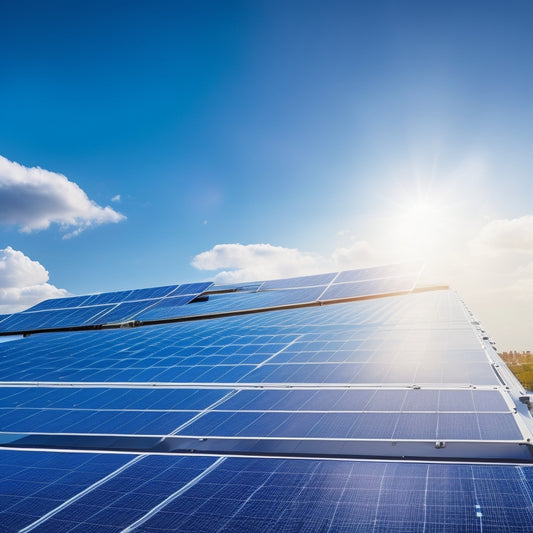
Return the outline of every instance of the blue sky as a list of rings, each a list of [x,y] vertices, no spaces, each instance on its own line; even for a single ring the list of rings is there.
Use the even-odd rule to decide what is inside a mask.
[[[524,1],[366,2],[311,1],[187,2],[20,2],[3,5],[0,43],[0,247],[0,313],[18,309],[61,289],[77,294],[215,278],[221,281],[303,274],[420,257],[427,259],[426,280],[451,283],[503,348],[533,349],[533,225],[532,130],[533,126],[532,3]]]

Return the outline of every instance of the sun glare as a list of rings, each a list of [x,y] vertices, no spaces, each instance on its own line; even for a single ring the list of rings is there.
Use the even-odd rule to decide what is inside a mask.
[[[392,233],[396,246],[400,247],[407,255],[428,259],[433,256],[438,249],[444,245],[452,225],[453,221],[445,205],[435,199],[424,198],[406,202],[398,211],[391,221]]]

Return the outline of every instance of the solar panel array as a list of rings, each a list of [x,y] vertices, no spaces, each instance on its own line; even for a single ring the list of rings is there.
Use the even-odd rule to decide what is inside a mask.
[[[197,283],[195,284],[176,285],[116,292],[102,293],[84,296],[69,297],[46,300],[23,312],[11,315],[0,316],[0,333],[21,333],[41,330],[68,329],[122,323],[133,319],[143,311],[159,305],[164,301],[171,300],[173,306],[183,305],[187,304],[212,285],[212,283]]]
[[[526,393],[509,372],[470,313],[452,291],[409,292],[418,273],[396,266],[220,288],[212,285],[194,297],[194,303],[174,306],[172,299],[183,296],[173,290],[161,297],[158,307],[169,312],[150,317],[179,318],[179,322],[146,324],[135,328],[45,332],[0,343],[0,472],[2,501],[0,516],[1,531],[360,531],[459,531],[529,532],[533,523],[533,422],[524,399]],[[366,282],[381,297],[360,299],[352,284]],[[202,308],[212,302],[216,307],[175,317],[177,308]],[[316,291],[293,308],[294,291]],[[329,292],[325,305],[313,305]],[[122,303],[136,301],[123,294]]]

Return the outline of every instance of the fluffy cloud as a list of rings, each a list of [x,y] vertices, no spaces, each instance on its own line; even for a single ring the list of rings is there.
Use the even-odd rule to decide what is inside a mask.
[[[274,246],[270,244],[256,244],[244,245],[236,243],[216,245],[210,250],[201,253],[194,257],[192,264],[195,268],[202,270],[223,270],[214,277],[215,283],[227,283],[298,276],[362,267],[378,263],[375,255],[370,245],[364,241],[358,241],[349,246],[335,249],[329,258],[315,253],[304,252],[297,249]]]
[[[6,314],[22,310],[45,299],[69,295],[65,289],[59,289],[48,283],[49,275],[45,268],[38,262],[32,260],[21,252],[9,247],[0,250],[0,314]]]
[[[335,249],[332,254],[332,258],[333,262],[339,270],[347,270],[378,264],[382,262],[377,256],[376,252],[367,241],[356,241],[348,246]]]
[[[224,270],[215,276],[215,283],[227,283],[296,276],[326,271],[331,268],[330,262],[317,254],[302,252],[296,249],[287,248],[265,244],[256,244],[244,245],[235,243],[233,244],[220,244],[215,246],[210,250],[200,253],[193,259],[192,264],[195,268],[202,270],[210,270],[231,269]]]
[[[20,226],[23,232],[46,229],[53,223],[59,224],[62,229],[67,231],[65,238],[74,236],[89,227],[112,222],[118,222],[126,218],[108,206],[101,207],[87,197],[86,193],[75,183],[68,180],[65,176],[36,167],[29,168],[0,156],[0,224]]]
[[[533,252],[533,215],[527,215],[522,217],[513,219],[504,219],[494,220],[485,225],[482,229],[477,242],[488,249],[499,251],[503,250],[526,251]]]

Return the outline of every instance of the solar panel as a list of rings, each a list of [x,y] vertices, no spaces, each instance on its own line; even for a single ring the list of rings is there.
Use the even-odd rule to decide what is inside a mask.
[[[533,515],[533,423],[526,405],[518,400],[525,392],[510,374],[457,296],[449,290],[412,292],[416,267],[399,265],[361,271],[250,284],[220,292],[208,283],[125,291],[116,303],[110,293],[78,300],[76,307],[60,301],[61,309],[48,307],[11,316],[56,314],[55,323],[69,323],[69,313],[102,310],[94,324],[132,320],[135,327],[38,333],[0,344],[0,476],[3,496],[0,521],[5,531],[292,531],[530,531]]]
[[[456,531],[529,532],[533,517],[531,498],[533,483],[531,468],[510,466],[337,461],[237,458],[216,459],[204,457],[126,457],[122,455],[61,454],[46,452],[7,452],[1,465],[5,491],[2,515],[14,529],[61,531],[79,524],[94,531],[140,530],[150,532],[179,531],[323,531]],[[29,483],[22,480],[22,474],[31,470],[43,475],[41,483]],[[62,507],[58,505],[70,496],[70,503]],[[68,481],[59,482],[69,471]],[[47,511],[49,517],[38,522]]]
[[[46,300],[23,312],[8,316],[0,323],[0,333],[10,333],[79,328],[109,324],[119,324],[133,319],[143,311],[158,305],[169,295],[185,295],[173,299],[173,307],[184,305],[194,299],[213,283],[207,282],[198,283],[94,294],[90,295]]]
[[[78,307],[82,306],[87,300],[90,296],[86,294],[85,296],[69,297],[50,299],[42,301],[28,309],[22,312],[25,313],[30,313],[36,311],[40,311],[54,309],[60,309]]]
[[[168,298],[156,306],[140,314],[137,318],[142,321],[147,321],[165,318],[173,318],[228,313],[234,313],[240,311],[248,311],[304,304],[316,301],[323,292],[324,287],[312,287],[284,290],[285,291],[250,292],[209,295],[208,299],[199,301],[186,305],[180,300],[176,306],[171,306],[173,298]]]
[[[335,273],[331,273],[327,274],[321,274],[317,275],[283,279],[266,281],[261,285],[260,290],[291,289],[303,287],[326,286],[330,284],[335,278],[337,274]]]

